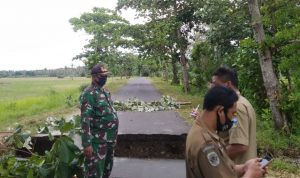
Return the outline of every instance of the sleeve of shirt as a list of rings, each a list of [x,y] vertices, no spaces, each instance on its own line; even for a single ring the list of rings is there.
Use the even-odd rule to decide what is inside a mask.
[[[249,117],[246,106],[242,104],[238,107],[237,117],[238,121],[237,124],[233,125],[229,132],[229,144],[241,144],[247,146],[249,145],[249,126],[250,122]]]
[[[92,140],[91,130],[90,125],[91,127],[92,113],[93,112],[92,109],[93,109],[91,103],[91,96],[90,98],[87,94],[83,94],[81,97],[81,119],[82,137],[82,146],[85,148],[91,145],[91,138]]]
[[[213,178],[219,178],[223,177],[224,178],[224,175],[226,175],[226,169],[224,165],[226,164],[219,154],[215,149],[212,149],[212,150],[204,152],[201,150],[198,155],[198,165],[202,176],[206,178],[206,177]]]

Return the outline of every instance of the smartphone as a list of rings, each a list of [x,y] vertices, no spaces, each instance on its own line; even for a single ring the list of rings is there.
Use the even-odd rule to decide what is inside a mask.
[[[193,117],[196,117],[196,112],[192,112],[189,114]],[[195,109],[195,111],[197,111],[199,107],[199,103]]]
[[[267,166],[272,160],[272,157],[271,157],[267,155],[266,156],[265,155],[261,161],[260,159],[260,167],[263,168]]]

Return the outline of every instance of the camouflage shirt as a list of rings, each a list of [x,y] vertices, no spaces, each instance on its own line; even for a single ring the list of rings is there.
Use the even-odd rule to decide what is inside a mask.
[[[115,142],[116,140],[118,129],[118,124],[119,124],[117,115],[115,109],[113,108],[110,93],[104,89],[92,84],[83,91],[80,97],[81,115],[82,140],[82,145],[84,148],[88,146],[92,143],[98,143]]]

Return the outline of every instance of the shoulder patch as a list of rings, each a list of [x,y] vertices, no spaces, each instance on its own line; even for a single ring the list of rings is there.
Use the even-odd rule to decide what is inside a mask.
[[[215,151],[211,151],[213,152],[209,152],[207,155],[207,158],[210,164],[215,167],[216,165],[217,167],[220,163],[220,159],[218,155]]]
[[[238,126],[238,120],[235,116],[232,120],[232,128],[234,128]]]

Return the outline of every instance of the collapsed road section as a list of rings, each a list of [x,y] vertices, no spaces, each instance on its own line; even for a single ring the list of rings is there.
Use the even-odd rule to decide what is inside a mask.
[[[163,111],[159,112],[119,112],[120,126],[119,131],[117,148],[115,154],[115,162],[111,177],[126,178],[180,178],[185,177],[185,169],[184,156],[186,135],[190,127],[175,111]]]

